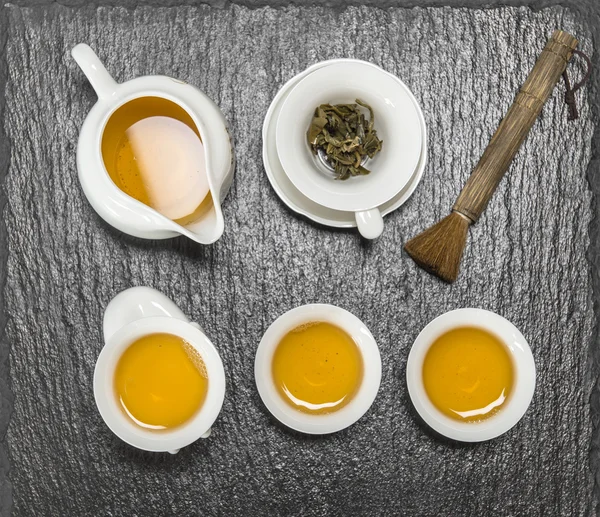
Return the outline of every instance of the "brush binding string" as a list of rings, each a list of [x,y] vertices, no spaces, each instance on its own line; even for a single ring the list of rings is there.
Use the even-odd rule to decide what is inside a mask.
[[[589,79],[591,72],[592,64],[590,58],[583,52],[575,49],[572,53],[584,59],[586,66],[585,73],[582,79],[577,83],[572,86],[571,85],[566,69],[563,71],[562,76],[564,80],[566,90],[564,99],[569,109],[568,120],[575,120],[579,118],[579,114],[577,106],[575,94]]]

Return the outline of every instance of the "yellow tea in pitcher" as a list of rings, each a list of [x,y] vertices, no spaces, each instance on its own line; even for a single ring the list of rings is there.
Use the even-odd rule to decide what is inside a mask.
[[[310,322],[293,329],[285,335],[275,349],[272,364],[272,374],[276,388],[280,395],[289,405],[302,412],[314,414],[328,413],[339,410],[351,401],[361,385],[363,374],[363,364],[361,352],[352,337],[339,327],[326,322]]]
[[[163,215],[181,224],[186,224],[201,217],[210,207],[211,199],[205,165],[204,147],[198,130],[189,114],[176,103],[160,97],[141,97],[130,101],[118,108],[110,117],[103,132],[101,149],[105,166],[113,182],[125,193],[156,210]]]
[[[494,335],[480,328],[474,327],[460,327],[448,331],[436,339],[427,352],[423,365],[423,378],[425,390],[430,400],[437,409],[451,418],[463,421],[475,421],[487,418],[495,414],[502,407],[512,390],[514,373],[510,354],[506,346]]]
[[[198,351],[186,341],[178,336],[164,333],[146,335],[133,342],[125,351],[118,361],[114,377],[114,390],[123,410],[136,424],[149,429],[168,429],[176,427],[191,419],[203,405],[208,388],[208,379],[205,365]]]

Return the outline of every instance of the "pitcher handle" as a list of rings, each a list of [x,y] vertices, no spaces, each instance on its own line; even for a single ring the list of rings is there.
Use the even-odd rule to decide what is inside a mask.
[[[108,99],[115,93],[118,84],[109,74],[102,63],[92,49],[87,45],[82,43],[77,45],[72,49],[71,54],[79,66],[94,89],[100,99]]]

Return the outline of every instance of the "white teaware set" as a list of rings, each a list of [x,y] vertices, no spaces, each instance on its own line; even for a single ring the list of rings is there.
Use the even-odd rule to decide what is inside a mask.
[[[225,374],[223,364],[217,351],[198,323],[191,322],[169,298],[154,289],[142,286],[128,289],[115,296],[105,310],[103,325],[104,346],[97,360],[94,375],[94,395],[100,414],[110,429],[125,442],[140,449],[173,454],[200,438],[207,438],[222,406],[225,394]],[[335,306],[323,304],[311,304],[292,309],[278,318],[265,333],[257,350],[255,361],[255,379],[260,396],[266,406],[277,419],[290,428],[308,434],[327,434],[339,431],[351,425],[363,416],[375,400],[381,382],[381,359],[376,341],[364,323],[348,311]],[[167,333],[181,337],[200,354],[204,362],[209,380],[207,396],[200,410],[192,419],[175,429],[157,433],[150,429],[137,425],[122,409],[114,393],[112,381],[120,356],[135,340],[152,333]],[[326,415],[311,415],[296,411],[286,404],[278,394],[270,372],[273,355],[277,344],[286,333],[299,326],[316,320],[330,322],[343,329],[353,338],[362,356],[363,378],[359,390],[350,403],[338,412]]]
[[[289,80],[274,98],[263,124],[263,158],[265,170],[276,193],[292,210],[316,222],[333,227],[357,227],[363,238],[376,238],[383,230],[383,216],[400,207],[410,197],[421,179],[427,158],[427,134],[422,111],[409,89],[397,78],[372,64],[347,58],[318,63]],[[164,76],[146,76],[118,84],[113,80],[92,50],[81,43],[71,53],[99,96],[82,127],[77,150],[77,165],[80,182],[91,205],[106,222],[126,233],[140,238],[161,239],[184,235],[202,244],[211,244],[221,237],[225,225],[221,205],[231,185],[234,168],[233,145],[227,124],[219,108],[203,93],[187,83]],[[190,322],[174,303],[158,291],[145,287],[135,287],[118,294],[106,309],[103,328],[105,345],[97,361],[94,378],[94,392],[98,409],[110,429],[123,440],[140,449],[175,453],[199,438],[208,436],[225,397],[225,374],[218,352],[198,324]],[[501,317],[480,309],[466,309],[445,314],[425,328],[415,342],[407,363],[407,383],[411,399],[424,421],[439,433],[459,441],[482,441],[501,434],[517,423],[529,405],[535,384],[535,368],[529,347],[517,329]],[[316,304],[295,308],[278,318],[265,333],[256,353],[255,378],[260,397],[273,415],[288,427],[304,433],[325,434],[339,431],[357,421],[372,405],[380,385],[382,368],[378,346],[366,326],[352,314],[336,306]],[[108,119],[122,104],[143,96],[163,97],[177,104],[189,114],[198,129],[205,148],[206,169],[213,205],[208,213],[195,223],[183,227],[121,191],[110,178],[101,156],[101,139]],[[476,426],[454,422],[433,407],[423,389],[420,373],[425,351],[445,329],[462,322],[476,323],[500,336],[507,345],[516,368],[516,395],[500,416]],[[137,426],[120,410],[111,386],[118,357],[136,339],[148,333],[167,332],[182,337],[198,351],[206,364],[210,385],[204,405],[192,419],[177,429],[159,433]],[[339,411],[328,415],[307,415],[294,411],[278,397],[269,370],[275,348],[283,335],[298,325],[315,320],[331,322],[346,331],[355,341],[363,358],[363,382],[354,400]],[[377,114],[376,127],[385,149],[368,164],[372,174],[338,181],[314,158],[306,142],[306,132],[315,107],[322,103],[353,102],[357,98],[370,104]]]

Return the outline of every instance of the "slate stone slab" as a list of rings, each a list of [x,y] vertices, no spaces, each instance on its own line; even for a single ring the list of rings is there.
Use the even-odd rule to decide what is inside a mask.
[[[580,92],[581,120],[568,124],[559,85],[480,223],[472,230],[459,280],[451,288],[420,271],[401,250],[404,241],[446,213],[552,30],[559,26],[580,37],[584,51],[592,53],[590,29],[569,10],[556,7],[535,11],[523,7],[480,10],[438,8],[298,7],[252,9],[240,6],[208,7],[69,8],[56,6],[31,8],[7,7],[7,76],[4,128],[11,141],[9,169],[3,184],[8,251],[3,301],[8,320],[2,346],[10,347],[9,382],[14,401],[6,437],[14,515],[581,515],[595,512],[597,503],[588,457],[593,433],[589,402],[596,370],[588,360],[594,325],[590,264],[586,261],[592,197],[586,177],[595,127],[586,91]],[[232,126],[239,158],[235,182],[224,205],[226,232],[217,244],[205,248],[182,239],[152,243],[127,237],[105,225],[86,202],[76,177],[75,154],[78,130],[96,98],[67,52],[81,41],[90,43],[118,81],[153,73],[175,76],[201,87],[221,107]],[[338,56],[370,60],[404,79],[422,104],[429,130],[429,160],[422,184],[404,207],[387,218],[383,237],[367,244],[352,231],[334,231],[308,223],[285,208],[270,187],[261,163],[261,124],[271,99],[283,83],[313,62]],[[112,296],[132,285],[150,285],[172,297],[187,315],[200,322],[219,350],[226,368],[228,392],[212,437],[182,450],[177,456],[145,454],[128,447],[112,435],[95,409],[92,391],[93,365],[102,346],[101,317]],[[498,440],[474,446],[446,443],[420,425],[408,400],[404,379],[407,353],[423,325],[447,310],[468,305],[496,311],[517,325],[530,342],[538,368],[538,386],[530,409],[518,426]],[[253,357],[263,331],[283,311],[308,302],[336,303],[362,318],[378,340],[384,365],[380,394],[369,413],[350,429],[329,437],[306,437],[289,432],[274,422],[261,403],[253,381]]]

